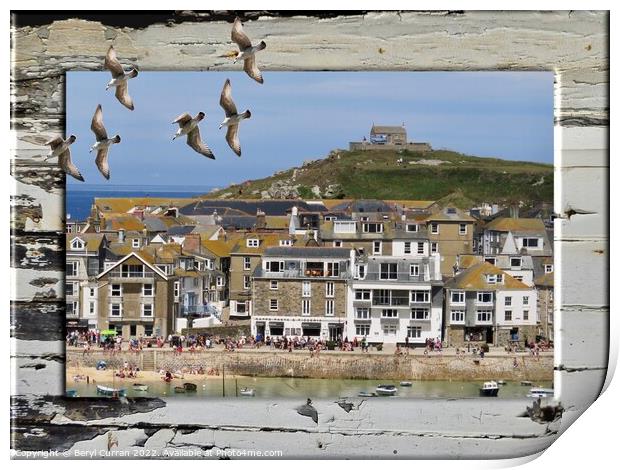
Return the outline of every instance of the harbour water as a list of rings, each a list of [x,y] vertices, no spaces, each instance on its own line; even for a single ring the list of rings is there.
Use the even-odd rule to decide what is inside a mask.
[[[396,386],[398,390],[395,396],[402,398],[478,398],[482,382],[476,381],[414,381],[410,387],[400,386],[398,381],[327,379],[242,377],[225,379],[201,378],[194,376],[188,376],[181,382],[190,382],[197,385],[197,391],[180,394],[175,392],[175,387],[182,383],[149,382],[148,392],[133,391],[132,384],[141,382],[139,378],[134,380],[128,379],[111,381],[97,384],[117,388],[125,388],[129,397],[195,396],[216,398],[224,396],[251,399],[251,397],[242,397],[239,392],[243,388],[255,389],[255,398],[324,398],[357,397],[360,392],[374,392],[377,386],[383,384],[391,384]],[[504,385],[500,385],[499,398],[525,398],[532,387],[552,388],[552,382],[535,382],[530,385],[522,385],[517,381],[509,381]],[[76,390],[78,396],[97,396],[96,384],[83,382],[68,381],[66,389]]]

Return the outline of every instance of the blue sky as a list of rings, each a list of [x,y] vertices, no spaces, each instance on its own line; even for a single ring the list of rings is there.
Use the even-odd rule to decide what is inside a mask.
[[[67,134],[76,134],[77,140],[72,147],[72,158],[89,184],[223,186],[270,175],[274,172],[299,165],[305,160],[323,157],[333,148],[348,148],[348,142],[367,136],[372,123],[390,125],[405,123],[410,141],[430,142],[435,149],[445,148],[473,155],[553,163],[553,74],[548,72],[264,72],[265,84],[259,85],[242,72],[208,72],[143,72],[129,83],[130,93],[136,106],[133,112],[126,109],[115,99],[113,90],[104,90],[110,78],[109,72],[71,72],[67,74]],[[123,141],[110,150],[111,179],[108,183],[94,166],[94,154],[87,153],[94,140],[89,124],[97,104],[102,104],[104,120],[109,135],[120,134]],[[219,97],[226,77],[231,79],[233,97],[239,111],[251,109],[252,118],[240,124],[241,157],[236,157],[225,141],[225,129],[217,130],[225,115],[219,105]],[[185,144],[185,139],[170,141],[177,127],[170,122],[184,111],[194,115],[201,110],[207,114],[200,127],[202,137],[215,153],[216,161],[202,157]],[[68,184],[74,188],[82,183],[67,178]]]

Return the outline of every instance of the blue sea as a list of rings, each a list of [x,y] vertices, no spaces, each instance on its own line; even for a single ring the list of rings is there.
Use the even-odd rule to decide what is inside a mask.
[[[137,186],[125,185],[94,185],[83,184],[79,185],[68,185],[66,191],[66,208],[67,220],[76,221],[84,220],[88,217],[92,203],[95,197],[163,197],[188,198],[206,194],[215,188],[211,186],[184,186],[180,185],[170,186],[146,185]]]

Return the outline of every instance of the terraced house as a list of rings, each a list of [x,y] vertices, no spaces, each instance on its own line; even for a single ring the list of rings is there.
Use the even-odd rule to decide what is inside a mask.
[[[310,247],[270,247],[265,250],[261,262],[253,271],[252,284],[253,311],[251,319],[252,334],[264,336],[305,336],[329,340],[345,339],[347,281],[350,277],[350,250],[342,248]]]
[[[534,339],[537,333],[537,324],[538,316],[536,290],[511,276],[490,263],[484,262],[467,268],[445,283],[445,305],[444,312],[445,338],[449,346],[461,346],[468,342],[484,342],[501,346],[514,342],[522,342],[525,338]]]
[[[393,256],[363,254],[352,251],[353,276],[349,282],[346,333],[349,338],[367,339],[369,343],[414,344],[424,344],[427,338],[441,338],[442,328],[443,284],[441,275],[439,254],[429,254],[429,240],[417,241],[413,250],[409,248],[410,241],[401,240],[393,240]]]
[[[546,228],[542,219],[536,218],[497,218],[486,224],[482,237],[482,248],[484,256],[499,254],[514,255],[523,254],[536,257],[541,256],[547,257],[552,255],[552,245]]]
[[[108,245],[108,240],[104,234],[90,233],[72,235],[68,234],[66,238],[66,281],[65,286],[67,326],[71,328],[96,328],[98,307],[97,302],[97,284],[96,277],[101,271],[103,267],[103,258]]]
[[[441,272],[443,276],[452,277],[454,274],[454,267],[457,261],[458,255],[469,254],[473,254],[473,241],[474,225],[475,219],[467,214],[463,211],[454,207],[446,207],[423,218],[426,225],[427,231],[430,241],[430,250],[431,254],[440,253],[441,257]]]

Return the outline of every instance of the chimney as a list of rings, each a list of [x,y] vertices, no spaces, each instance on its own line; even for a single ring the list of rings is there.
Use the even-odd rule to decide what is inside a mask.
[[[199,233],[190,233],[185,236],[183,244],[184,249],[195,253],[199,253],[201,246],[201,237]]]
[[[257,229],[262,229],[266,228],[267,224],[266,223],[266,217],[265,212],[264,212],[259,209],[257,209],[256,220],[256,225]]]
[[[124,243],[125,239],[125,230],[123,229],[119,229],[118,234],[118,239],[119,243]]]
[[[355,249],[351,249],[350,252],[350,258],[349,262],[350,266],[350,273],[351,277],[354,277],[355,275],[355,265],[356,253]]]
[[[510,217],[516,219],[520,218],[519,217],[519,208],[518,204],[511,204],[510,209]]]

